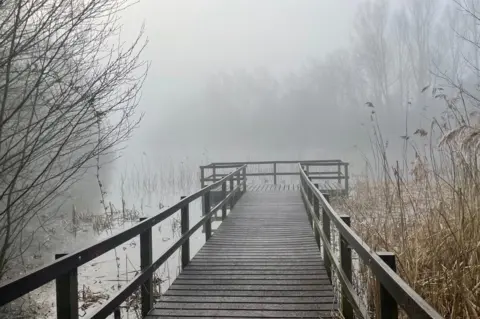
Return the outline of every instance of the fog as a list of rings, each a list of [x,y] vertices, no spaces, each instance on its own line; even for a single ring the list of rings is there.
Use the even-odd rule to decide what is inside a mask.
[[[130,142],[125,156],[131,157],[145,150],[149,155],[163,156],[168,153],[191,157],[207,153],[212,160],[239,160],[248,158],[272,158],[271,153],[281,153],[277,146],[255,143],[263,137],[253,132],[244,137],[242,132],[226,132],[228,125],[222,124],[222,120],[232,120],[219,113],[204,123],[198,123],[199,115],[223,107],[208,97],[210,84],[218,75],[232,72],[243,73],[255,72],[262,74],[270,80],[280,82],[310,62],[321,58],[336,49],[348,46],[357,0],[332,1],[156,1],[142,1],[125,12],[125,30],[134,33],[143,21],[149,42],[143,57],[152,62],[142,91],[141,110],[146,116]],[[292,141],[291,148],[296,151],[278,155],[283,158],[297,157],[303,148],[302,141]],[[231,96],[230,100],[237,99],[239,104],[256,97],[246,94],[242,96]],[[251,107],[263,107],[268,110],[275,105],[244,105],[245,116]],[[273,119],[264,118],[262,125],[268,128]],[[224,110],[230,108],[229,101],[225,101]],[[214,137],[225,137],[221,142]]]
[[[123,160],[116,163],[116,167],[139,161],[142,154],[154,158],[195,158],[195,162],[213,160],[339,158],[352,163],[354,169],[360,169],[371,151],[372,128],[377,120],[395,160],[401,157],[405,144],[400,136],[411,136],[416,129],[428,127],[432,119],[444,110],[444,103],[431,97],[432,86],[448,83],[439,76],[446,71],[451,79],[468,78],[466,57],[472,49],[460,44],[459,34],[468,34],[469,22],[461,22],[464,14],[452,1],[362,1],[358,0],[330,1],[236,1],[152,1],[142,1],[123,12],[123,38],[136,36],[143,22],[149,42],[142,57],[152,63],[143,88],[139,111],[145,114],[145,118],[122,154]],[[367,104],[374,105],[375,113]]]

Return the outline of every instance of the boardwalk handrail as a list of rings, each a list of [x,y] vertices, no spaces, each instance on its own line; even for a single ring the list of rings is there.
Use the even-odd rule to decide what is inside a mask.
[[[263,172],[247,171],[246,176],[249,177],[259,177],[261,176],[273,178],[273,184],[277,185],[277,177],[282,176],[298,176],[298,171],[295,165],[287,170],[280,170],[278,166],[284,164],[300,164],[305,166],[310,177],[316,180],[336,180],[343,189],[338,189],[344,194],[348,194],[349,190],[349,176],[348,169],[349,163],[338,159],[332,160],[304,160],[300,161],[296,160],[264,161],[227,162],[214,162],[207,165],[200,166],[201,174],[200,181],[202,186],[209,182],[215,182],[227,174],[218,172],[219,170],[239,167],[245,165],[250,166],[257,165],[270,167],[271,171]],[[309,167],[335,167],[338,169],[334,171],[309,172]],[[210,171],[208,175],[206,174],[206,170]]]
[[[336,165],[339,163],[343,164],[344,162],[338,158],[334,160],[291,160],[269,161],[256,161],[234,162],[213,162],[207,165],[202,166],[205,167],[212,167],[216,166],[219,167],[223,166],[224,167],[228,167],[233,166],[231,167],[246,165],[273,164],[273,163],[280,164],[295,164],[299,163],[308,164],[313,164],[317,163],[326,164]]]
[[[233,207],[234,203],[246,190],[246,165],[243,165],[220,180],[182,199],[171,207],[163,209],[160,213],[146,219],[124,231],[94,244],[62,257],[38,269],[32,271],[20,277],[0,284],[0,307],[40,287],[53,280],[57,280],[57,301],[61,298],[73,309],[61,309],[63,316],[59,316],[59,306],[57,302],[57,314],[59,318],[78,318],[77,275],[77,268],[86,263],[113,249],[136,236],[140,235],[141,271],[128,284],[124,286],[89,318],[105,318],[112,313],[137,289],[142,285],[142,314],[145,315],[153,307],[152,283],[151,279],[155,270],[159,268],[180,246],[188,251],[188,238],[204,224],[206,229],[206,240],[211,237],[211,218],[220,208],[225,218],[227,204]],[[152,246],[151,231],[152,227],[179,211],[182,211],[182,236],[164,253],[156,261],[152,262]],[[192,227],[188,227],[188,221],[183,220],[184,216],[188,217],[188,209],[189,203],[203,196],[204,213],[200,221]],[[210,207],[209,195],[211,190],[219,187],[220,185],[225,194],[224,199],[214,207]],[[65,285],[62,291],[69,296],[58,296],[59,280],[61,281],[60,286]],[[227,181],[230,182],[230,190],[227,195],[226,187]],[[183,260],[181,266],[185,266],[188,260]],[[75,279],[70,282],[73,273]]]
[[[350,227],[350,217],[338,215],[329,203],[325,195],[320,192],[310,179],[300,163],[299,166],[302,197],[304,201],[318,244],[323,246],[324,252],[324,262],[331,280],[331,266],[333,265],[342,286],[342,311],[345,318],[353,318],[353,311],[358,316],[368,318],[367,311],[360,301],[358,296],[355,292],[352,284],[351,249],[355,250],[360,258],[369,268],[383,291],[380,295],[381,300],[379,308],[380,318],[395,318],[397,314],[397,304],[412,318],[432,318],[439,319],[444,318],[404,281],[380,256],[381,254],[376,252],[367,245]],[[340,263],[334,257],[332,248],[330,244],[330,221],[334,224],[340,236]],[[322,208],[322,216],[320,216],[320,208]],[[387,312],[395,312],[394,316]],[[319,222],[322,217],[322,223]]]

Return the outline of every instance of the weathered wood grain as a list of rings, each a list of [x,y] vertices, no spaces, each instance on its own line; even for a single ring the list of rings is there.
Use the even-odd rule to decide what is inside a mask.
[[[338,306],[310,225],[301,199],[294,185],[270,185],[264,184],[257,187],[251,187],[252,191],[245,194],[211,238],[190,262],[155,306],[147,318],[151,319],[158,318],[259,318],[263,317],[284,318],[333,318]]]
[[[189,309],[185,310],[179,309],[154,309],[146,318],[150,319],[162,317],[162,319],[170,317],[171,318],[180,318],[184,317],[187,318],[233,318],[287,318],[335,318],[331,311],[289,311],[255,310],[219,310],[215,309],[207,310],[193,310]]]

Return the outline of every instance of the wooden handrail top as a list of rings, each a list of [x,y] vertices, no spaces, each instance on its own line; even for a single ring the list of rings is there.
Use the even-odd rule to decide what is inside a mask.
[[[332,165],[332,166],[340,164],[343,165],[348,165],[348,163],[338,159],[334,160],[295,160],[273,161],[256,161],[234,162],[214,162],[207,165],[200,166],[200,168],[227,168],[236,167],[244,165],[258,165],[279,164],[295,164],[302,163],[302,164],[326,166]]]

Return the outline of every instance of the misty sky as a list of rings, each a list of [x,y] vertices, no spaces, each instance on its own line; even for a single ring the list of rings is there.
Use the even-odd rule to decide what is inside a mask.
[[[149,42],[143,57],[151,62],[151,67],[142,91],[141,109],[147,115],[131,143],[140,148],[146,147],[153,142],[152,133],[159,124],[174,121],[170,116],[170,111],[182,104],[195,107],[195,98],[205,87],[206,80],[212,73],[242,68],[250,70],[261,67],[276,75],[294,72],[310,59],[321,59],[325,54],[348,44],[355,7],[360,0],[169,0],[143,0],[123,13],[124,25],[122,36],[127,38],[136,34],[144,21]]]

